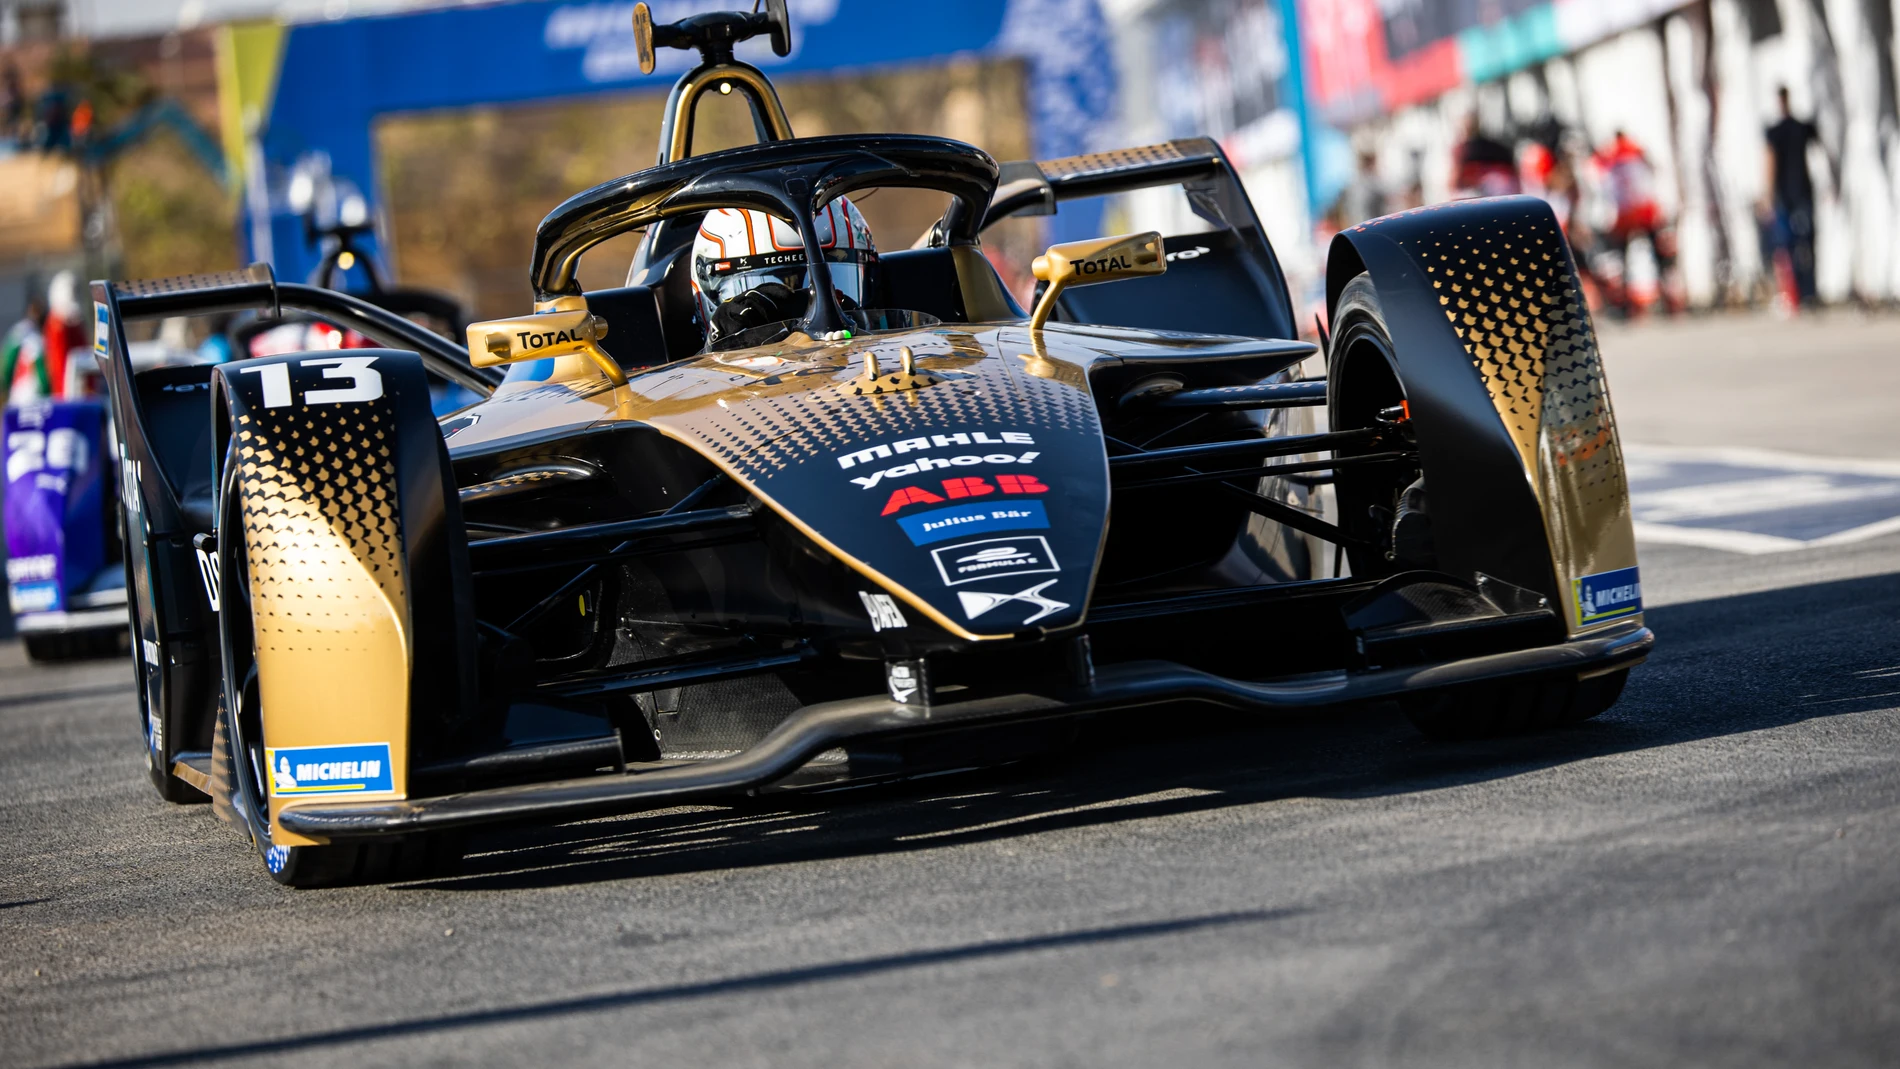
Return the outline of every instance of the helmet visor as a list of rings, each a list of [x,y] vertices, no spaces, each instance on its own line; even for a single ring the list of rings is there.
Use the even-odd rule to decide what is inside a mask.
[[[777,282],[795,291],[810,288],[804,250],[774,251],[711,261],[704,266],[705,277],[700,280],[702,289],[721,303],[768,282]],[[849,302],[847,307],[863,307],[867,291],[869,270],[877,261],[877,252],[868,249],[830,248],[821,251],[829,267],[834,287],[841,298]]]

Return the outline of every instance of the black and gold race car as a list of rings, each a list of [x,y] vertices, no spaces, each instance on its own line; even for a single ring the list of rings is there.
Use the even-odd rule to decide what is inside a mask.
[[[1594,336],[1563,235],[1543,202],[1509,197],[1420,210],[1351,227],[1331,248],[1325,350],[1300,340],[1280,267],[1232,167],[1206,139],[1003,167],[971,145],[925,136],[793,137],[767,79],[731,56],[735,40],[787,30],[779,4],[758,15],[707,15],[642,31],[643,43],[700,48],[705,58],[674,90],[658,165],[573,196],[541,223],[531,264],[533,314],[469,326],[464,347],[345,294],[274,281],[269,272],[93,285],[118,434],[139,696],[153,782],[172,801],[210,796],[285,884],[411,878],[455,862],[464,829],[501,822],[547,822],[1009,760],[1074,718],[1116,708],[1196,701],[1269,714],[1395,698],[1427,734],[1459,737],[1563,725],[1604,711],[1647,650],[1623,462]],[[801,233],[810,294],[804,313],[709,344],[686,254],[706,211],[762,210]],[[239,309],[317,316],[386,345],[132,373],[124,357],[127,320]],[[984,229],[1007,216],[1136,189],[1184,196],[1199,229],[1057,245],[1035,261],[1034,312],[1018,306],[979,246]],[[881,256],[876,293],[848,308],[837,299],[812,216],[841,196],[894,187],[937,191],[949,206],[913,247]],[[700,94],[735,87],[759,120],[758,145],[692,156],[690,119]],[[645,235],[627,287],[583,293],[575,264],[594,245],[636,230]],[[431,380],[456,382],[484,398],[438,421],[429,408]]]

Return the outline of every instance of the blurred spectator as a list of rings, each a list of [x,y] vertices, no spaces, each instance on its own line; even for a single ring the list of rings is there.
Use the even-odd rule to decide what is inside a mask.
[[[63,87],[55,86],[43,93],[39,99],[35,119],[35,140],[38,148],[48,151],[66,151],[72,147],[71,126],[71,112],[67,92]]]
[[[1781,119],[1765,132],[1768,146],[1768,203],[1762,214],[1770,217],[1773,249],[1779,254],[1785,254],[1791,271],[1798,304],[1811,307],[1816,301],[1814,274],[1814,193],[1807,157],[1808,147],[1820,139],[1814,124],[1792,117],[1789,90],[1784,86],[1777,90]]]
[[[45,366],[43,327],[47,312],[45,300],[37,294],[30,294],[22,318],[10,327],[0,342],[0,388],[5,388],[5,403],[16,404],[52,395],[51,381]]]
[[[81,395],[71,389],[70,373],[79,370],[69,358],[73,350],[89,347],[89,339],[84,336],[76,276],[69,270],[63,270],[54,275],[48,288],[47,305],[48,312],[44,328],[44,363],[46,379],[51,385],[50,397],[64,399]],[[89,355],[83,363],[91,363]]]
[[[1622,283],[1612,297],[1627,315],[1636,313],[1645,302],[1639,300],[1632,282],[1630,250],[1637,237],[1645,239],[1653,256],[1665,305],[1672,312],[1681,310],[1677,287],[1673,284],[1674,236],[1667,226],[1656,193],[1655,171],[1642,148],[1619,128],[1608,145],[1596,152],[1594,160],[1603,177],[1616,213],[1606,236],[1608,246],[1618,252],[1622,263]]]
[[[76,144],[83,144],[90,135],[94,113],[91,101],[82,99],[73,110],[70,125],[72,141]]]
[[[17,144],[27,138],[29,124],[28,103],[20,71],[16,65],[9,63],[0,74],[0,143]]]
[[[1522,186],[1515,156],[1511,146],[1484,133],[1475,114],[1467,118],[1463,140],[1454,152],[1453,197],[1460,198],[1506,195],[1522,192]]]
[[[1387,205],[1388,195],[1378,174],[1376,156],[1369,152],[1360,152],[1358,159],[1358,170],[1352,182],[1346,186],[1335,203],[1334,212],[1337,227],[1342,228],[1384,215],[1390,210]]]
[[[229,337],[229,329],[234,317],[228,314],[221,314],[207,319],[208,334],[194,351],[194,362],[215,364],[228,362],[235,357]]]

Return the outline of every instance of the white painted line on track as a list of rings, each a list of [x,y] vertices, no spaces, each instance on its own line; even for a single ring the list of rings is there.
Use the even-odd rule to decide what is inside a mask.
[[[1635,533],[1639,542],[1696,546],[1752,556],[1851,543],[1900,532],[1900,461],[1812,456],[1749,448],[1697,448],[1626,445]]]

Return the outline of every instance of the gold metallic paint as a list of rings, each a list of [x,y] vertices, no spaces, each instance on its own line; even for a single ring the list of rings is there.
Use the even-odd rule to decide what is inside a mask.
[[[1403,243],[1421,262],[1449,322],[1464,345],[1518,451],[1543,508],[1552,556],[1571,634],[1585,630],[1569,592],[1575,578],[1637,565],[1625,469],[1597,342],[1561,232],[1549,220],[1441,228],[1427,238]]]
[[[1132,277],[1165,273],[1167,264],[1162,252],[1162,238],[1158,231],[1057,244],[1031,263],[1034,276],[1048,284],[1028,323],[1032,331],[1040,330],[1047,322],[1061,293],[1069,286],[1110,282]]]
[[[1014,322],[947,325],[913,331],[860,334],[848,340],[823,341],[798,333],[776,344],[701,356],[650,371],[617,388],[608,388],[597,375],[577,366],[578,379],[505,384],[494,397],[467,410],[483,417],[449,441],[454,454],[527,432],[619,421],[646,423],[705,457],[815,543],[952,634],[975,642],[994,637],[970,631],[828,539],[813,523],[776,502],[765,485],[774,474],[800,465],[821,462],[868,442],[904,435],[919,425],[1073,429],[1096,420],[1087,369],[1099,361],[1221,359],[1252,351],[1243,339],[1198,339],[1137,329],[1054,323],[1036,332],[1011,315]],[[943,380],[924,388],[880,395],[850,394],[872,352],[881,367],[901,366],[903,348],[910,348],[916,373]]]
[[[738,63],[715,63],[698,68],[686,75],[676,84],[671,101],[674,110],[665,119],[663,128],[669,136],[665,156],[660,160],[661,164],[686,158],[689,153],[693,111],[701,95],[721,82],[731,82],[749,88],[763,107],[760,117],[774,140],[790,140],[793,136],[791,126],[773,86],[761,73],[747,65]]]
[[[393,448],[395,432],[386,410],[371,403],[255,409],[235,415],[234,433],[244,545],[247,560],[263,733],[271,748],[388,742],[394,791],[363,796],[395,800],[406,796],[409,675],[408,617]],[[269,804],[275,843],[290,846],[315,842],[283,830],[276,820],[286,806],[338,801],[337,794],[284,799],[272,796]]]
[[[627,380],[624,371],[598,344],[608,331],[605,319],[590,313],[584,298],[568,298],[570,304],[578,299],[579,307],[469,324],[465,332],[467,348],[473,366],[485,367],[514,362],[577,355],[585,358],[614,385],[623,385]],[[548,344],[530,345],[522,340],[528,335],[560,335],[564,340]]]

